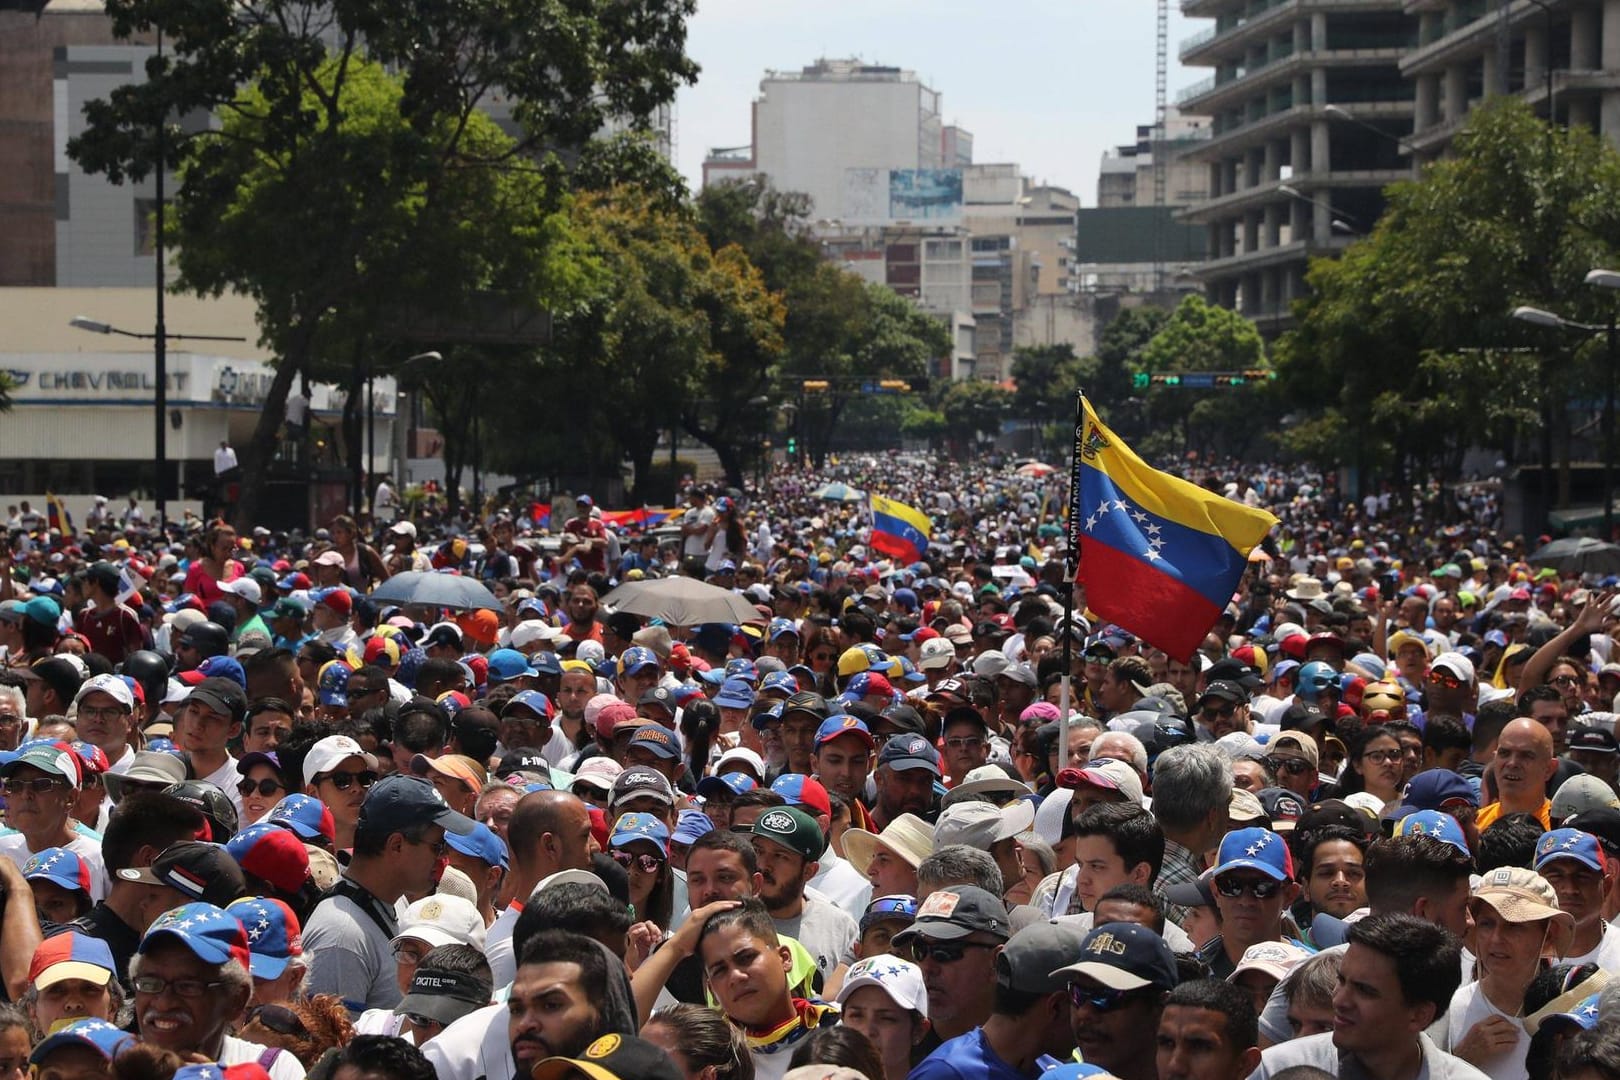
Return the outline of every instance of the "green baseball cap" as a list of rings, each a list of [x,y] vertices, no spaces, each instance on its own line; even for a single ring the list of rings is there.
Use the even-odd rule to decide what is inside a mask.
[[[818,861],[825,851],[826,840],[816,820],[804,811],[791,807],[770,808],[756,820],[751,835],[774,842],[800,855],[808,861]]]

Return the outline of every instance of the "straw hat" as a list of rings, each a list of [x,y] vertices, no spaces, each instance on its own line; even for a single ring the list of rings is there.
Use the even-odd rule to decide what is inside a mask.
[[[915,869],[933,851],[934,829],[927,822],[913,814],[905,813],[893,819],[880,834],[853,828],[846,831],[843,836],[844,856],[858,872],[864,875],[878,847],[885,849]]]

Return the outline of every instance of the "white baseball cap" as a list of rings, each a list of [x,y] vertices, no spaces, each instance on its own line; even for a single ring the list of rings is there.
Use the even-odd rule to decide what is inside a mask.
[[[946,808],[936,820],[934,839],[935,849],[951,845],[966,845],[979,850],[988,850],[991,845],[1029,830],[1035,818],[1035,804],[1028,800],[1018,800],[1002,808],[983,802],[960,802]]]
[[[256,605],[260,603],[262,598],[262,592],[258,583],[250,577],[244,575],[232,581],[220,583],[219,587],[222,591],[230,593]]]
[[[927,994],[921,970],[916,964],[894,955],[880,955],[861,959],[849,968],[844,981],[836,997],[836,1003],[842,1006],[853,992],[865,986],[878,986],[900,1007],[917,1013],[923,1017],[927,1017]]]
[[[730,762],[740,761],[750,766],[762,780],[768,773],[764,761],[756,751],[746,747],[737,747],[727,751],[717,760],[712,774],[719,776],[731,770],[727,769],[726,765]]]
[[[82,684],[72,702],[76,706],[89,694],[95,692],[105,693],[114,698],[127,711],[133,711],[135,702],[131,687],[120,677],[109,673],[94,676]]]
[[[482,951],[486,936],[486,927],[482,916],[474,904],[459,896],[436,893],[415,902],[408,907],[399,923],[400,931],[392,940],[395,945],[406,939],[422,940],[432,947],[457,944],[469,945]]]
[[[365,761],[369,769],[377,768],[377,758],[372,754],[368,753],[350,736],[334,735],[319,740],[310,748],[304,760],[303,769],[305,784],[313,783],[315,776],[329,771],[349,757],[359,757]]]
[[[936,637],[923,642],[919,651],[919,658],[916,666],[922,670],[933,670],[945,667],[955,658],[955,647],[949,639],[944,637]]]
[[[407,535],[414,539],[417,537],[417,529],[413,522],[402,520],[394,523],[390,528],[390,532]]]

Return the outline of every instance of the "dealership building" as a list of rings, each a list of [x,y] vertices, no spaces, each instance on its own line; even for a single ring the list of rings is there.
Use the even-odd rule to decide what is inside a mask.
[[[26,498],[38,509],[46,492],[58,493],[78,522],[99,493],[118,505],[135,492],[150,515],[153,489],[155,382],[153,341],[129,336],[91,332],[71,325],[76,317],[135,334],[150,334],[154,325],[154,294],[151,288],[0,288],[0,323],[9,329],[0,351],[0,370],[8,375],[13,409],[0,416],[0,511]],[[252,300],[237,295],[211,299],[175,295],[167,298],[166,443],[171,517],[199,508],[214,479],[214,453],[222,441],[239,450],[249,442],[274,373],[271,354],[259,345]],[[340,423],[350,387],[312,384],[307,403],[294,385],[288,420],[305,422],[307,438],[287,438],[298,429],[283,428],[265,512],[266,523],[290,526],[330,517],[344,506]],[[396,385],[391,377],[377,377],[374,385],[371,472],[393,474],[399,440]],[[243,338],[238,341],[187,341],[190,336]]]

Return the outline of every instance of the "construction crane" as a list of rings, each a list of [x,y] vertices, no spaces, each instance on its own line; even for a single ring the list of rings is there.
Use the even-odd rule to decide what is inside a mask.
[[[1154,283],[1156,292],[1164,289],[1166,270],[1166,225],[1168,154],[1166,150],[1169,0],[1157,0],[1156,23],[1155,114],[1151,142],[1154,218]]]

